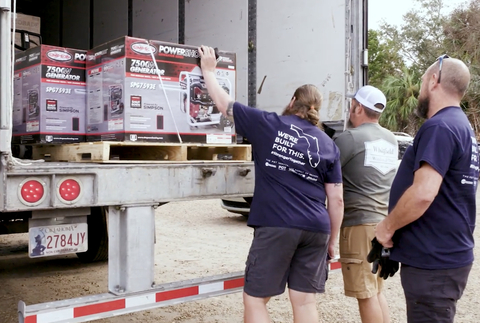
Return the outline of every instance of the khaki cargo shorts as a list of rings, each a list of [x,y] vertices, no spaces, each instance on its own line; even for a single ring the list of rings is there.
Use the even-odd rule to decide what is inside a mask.
[[[376,224],[367,224],[342,228],[340,232],[340,239],[339,243],[340,251],[340,260],[342,267],[342,271],[344,283],[345,295],[350,297],[354,297],[358,299],[365,299],[373,297],[382,291],[383,287],[383,279],[378,274],[380,270],[375,275],[371,273],[372,265],[366,259],[371,247],[371,241],[375,236],[375,228]]]

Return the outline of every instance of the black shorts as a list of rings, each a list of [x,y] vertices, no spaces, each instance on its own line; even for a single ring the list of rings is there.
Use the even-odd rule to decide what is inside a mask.
[[[250,296],[263,298],[283,294],[288,281],[288,288],[296,291],[308,293],[324,293],[327,267],[327,254],[329,235],[324,233],[312,232],[296,229],[276,227],[255,227],[254,237],[246,263],[244,292]]]
[[[402,263],[401,272],[401,280],[406,299],[407,307],[407,317],[408,323],[453,323],[456,310],[456,303],[461,297],[465,288],[472,265],[469,265],[461,268],[440,270],[426,270],[404,265]]]

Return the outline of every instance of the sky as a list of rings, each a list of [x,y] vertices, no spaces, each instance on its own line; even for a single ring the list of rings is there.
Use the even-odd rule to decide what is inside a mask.
[[[378,29],[382,19],[391,24],[400,25],[403,21],[403,15],[412,9],[413,9],[416,4],[415,0],[368,0],[369,20],[369,29]],[[467,0],[443,0],[445,8],[445,13],[448,13]]]

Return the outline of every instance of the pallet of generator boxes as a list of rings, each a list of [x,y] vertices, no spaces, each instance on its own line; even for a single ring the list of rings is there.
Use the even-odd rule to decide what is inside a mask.
[[[183,142],[193,142],[213,144],[230,144],[236,142],[234,125],[220,113],[207,92],[199,64],[199,55],[196,47],[129,37],[122,37],[89,50],[87,54],[86,80],[87,86],[86,141],[128,141],[157,142],[179,142],[179,135]],[[234,53],[221,51],[216,73],[219,83],[231,97],[235,100],[236,78],[236,58]],[[151,56],[155,57],[156,66]]]
[[[86,51],[60,47],[42,45],[25,51],[16,53],[14,68],[14,98],[12,116],[13,121],[12,142],[16,144],[55,143],[75,143],[85,141],[85,104],[86,100],[85,79],[85,65]]]

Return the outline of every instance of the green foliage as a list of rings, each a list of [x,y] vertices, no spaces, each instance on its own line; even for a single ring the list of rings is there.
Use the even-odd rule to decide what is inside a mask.
[[[471,76],[471,80],[469,88],[463,100],[463,108],[473,125],[477,134],[480,134],[480,45],[479,41],[480,37],[480,0],[471,0],[469,3],[454,10],[445,22],[444,27],[445,38],[443,46],[450,56],[458,58],[465,62],[470,70]]]
[[[443,8],[443,0],[416,0],[419,9],[408,12],[404,17],[404,23],[401,27],[401,37],[403,45],[403,54],[410,58],[412,62],[411,68],[415,69],[417,73],[423,73],[440,55],[444,54],[444,49],[442,45],[445,37],[442,26],[444,25],[446,19],[441,12]]]
[[[373,30],[369,30],[368,35],[369,63],[369,83],[374,86],[379,87],[383,81],[387,76],[398,75],[405,65],[403,60],[399,53],[399,44],[389,40],[380,41],[380,36],[378,31]]]
[[[420,121],[413,115],[418,102],[417,98],[420,90],[419,77],[410,69],[405,66],[399,76],[391,75],[386,78],[379,88],[383,91],[387,98],[387,106],[381,117],[380,122],[381,125],[393,131],[398,131],[410,133],[414,133],[420,125]]]
[[[480,0],[471,0],[467,3],[460,6],[447,15],[443,13],[444,0],[416,0],[416,7],[404,15],[402,26],[394,26],[387,23],[382,24],[379,30],[369,30],[369,50],[370,54],[369,71],[369,83],[382,89],[386,95],[388,102],[387,107],[380,120],[381,124],[392,130],[408,132],[414,134],[420,125],[420,121],[415,117],[413,112],[416,106],[421,76],[437,57],[445,53],[452,57],[458,58],[465,62],[469,68],[472,76],[469,89],[462,103],[462,107],[471,120],[476,132],[480,134],[480,41]]]

